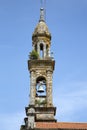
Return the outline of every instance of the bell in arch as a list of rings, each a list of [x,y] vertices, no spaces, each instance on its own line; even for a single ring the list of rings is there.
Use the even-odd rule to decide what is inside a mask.
[[[43,93],[44,91],[44,86],[42,85],[44,85],[43,81],[40,81],[38,87],[38,91],[39,93]]]
[[[38,91],[39,93],[43,93],[44,91],[44,90],[43,86],[39,86]]]

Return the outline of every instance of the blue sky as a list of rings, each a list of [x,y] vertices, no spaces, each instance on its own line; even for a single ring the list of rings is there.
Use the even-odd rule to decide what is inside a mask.
[[[46,0],[46,22],[52,35],[52,40],[51,51],[54,52],[54,57],[56,62],[55,67],[53,78],[53,96],[54,104],[57,108],[56,117],[58,121],[73,122],[87,122],[87,64],[87,0]],[[0,77],[0,124],[1,130],[19,130],[25,116],[25,108],[29,103],[29,86],[30,80],[27,64],[28,57],[29,53],[32,49],[32,42],[31,37],[35,27],[38,22],[40,13],[40,0],[0,0]]]

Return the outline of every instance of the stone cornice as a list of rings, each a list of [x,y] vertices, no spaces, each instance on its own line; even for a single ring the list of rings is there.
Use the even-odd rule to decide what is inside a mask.
[[[55,61],[53,60],[49,60],[51,59],[47,60],[43,59],[45,60],[36,59],[38,60],[28,60],[28,68],[31,72],[33,69],[33,71],[37,69],[35,68],[41,68],[39,69],[43,68],[41,69],[47,68],[47,71],[53,71],[55,66]],[[49,68],[49,69],[48,70],[48,68]]]

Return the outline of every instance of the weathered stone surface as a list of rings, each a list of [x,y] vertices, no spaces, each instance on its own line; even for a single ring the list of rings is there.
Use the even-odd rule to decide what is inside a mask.
[[[36,107],[38,108],[35,111],[35,118],[36,120],[34,121],[41,120],[39,119],[44,120],[50,120],[48,121],[52,120],[50,121],[54,120],[55,122],[54,116],[55,111],[54,109],[50,110],[52,109],[45,109],[43,108],[45,107],[50,108],[48,107],[53,107],[52,94],[52,81],[53,73],[55,62],[56,61],[50,60],[29,60],[28,63],[28,67],[31,73],[29,74],[31,75],[30,78],[31,76],[30,82],[31,80],[30,88],[31,86],[30,94],[31,92],[30,97],[30,102],[31,100],[30,104],[35,106]],[[44,77],[46,81],[46,97],[40,97],[36,96],[36,89],[37,79],[41,77]],[[43,110],[44,111],[40,111],[39,107],[44,109]],[[45,98],[46,103],[42,102],[42,100],[44,100]]]
[[[32,40],[33,50],[37,52],[38,56],[38,58],[37,59],[31,58],[33,59],[28,60],[28,69],[30,73],[30,102],[28,107],[26,107],[26,112],[27,118],[25,118],[25,127],[22,128],[25,130],[29,130],[34,129],[34,126],[35,122],[42,121],[53,122],[57,121],[54,118],[56,112],[56,108],[54,106],[53,108],[52,93],[52,81],[53,73],[55,65],[55,61],[54,61],[53,57],[51,57],[50,47],[51,45],[51,35],[45,22],[40,20],[34,31],[33,35],[32,36]],[[42,90],[44,91],[41,91]]]

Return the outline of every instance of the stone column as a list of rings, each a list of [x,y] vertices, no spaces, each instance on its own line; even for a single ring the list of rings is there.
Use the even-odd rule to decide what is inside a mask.
[[[30,108],[28,111],[28,122],[27,127],[28,125],[28,130],[31,129],[35,128],[34,127],[35,117],[35,112],[34,108]]]
[[[33,50],[35,50],[35,45],[33,45]]]
[[[35,103],[35,99],[36,89],[36,85],[35,76],[35,72],[33,71],[31,71],[30,76],[30,105],[34,105]]]
[[[47,105],[48,107],[51,106],[49,107],[53,106],[52,99],[52,71],[48,70],[47,73]]]
[[[40,57],[40,44],[38,42],[37,47],[37,51]]]

